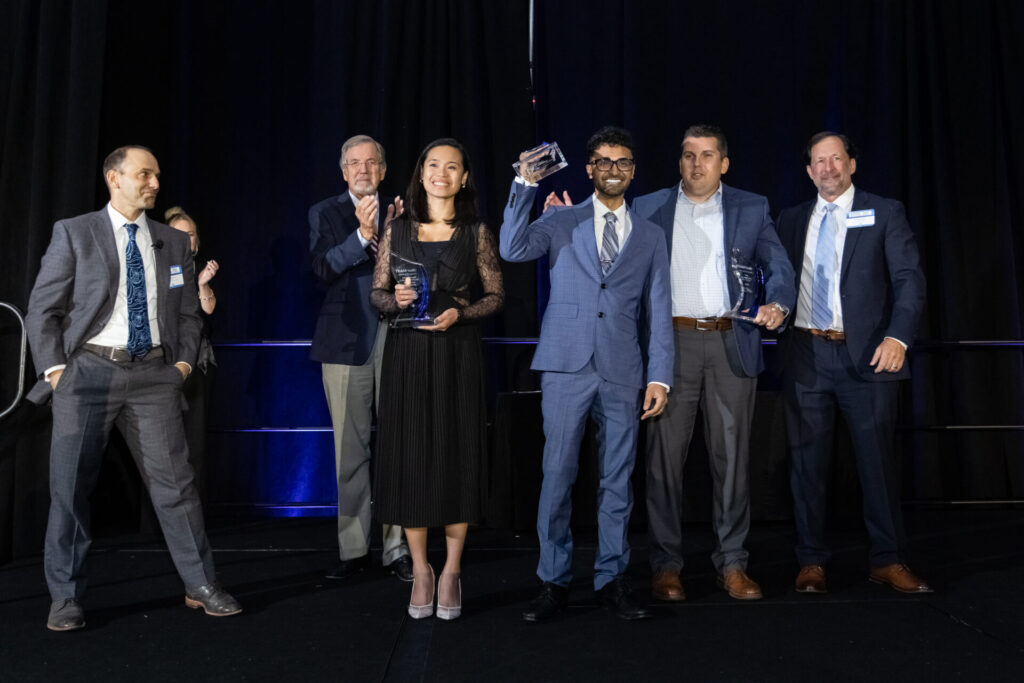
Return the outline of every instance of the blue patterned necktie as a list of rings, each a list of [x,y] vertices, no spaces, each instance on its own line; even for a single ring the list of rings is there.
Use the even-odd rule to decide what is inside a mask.
[[[144,264],[136,240],[137,224],[129,223],[124,226],[128,232],[129,239],[125,250],[127,278],[126,283],[127,315],[129,326],[127,349],[134,357],[145,357],[152,348],[152,341],[149,320]]]
[[[615,229],[617,221],[616,215],[612,212],[607,212],[604,217],[606,222],[603,232],[602,245],[600,256],[601,265],[603,273],[606,275],[614,263],[619,251],[618,237]]]
[[[838,275],[835,260],[835,247],[837,227],[833,211],[838,207],[833,202],[825,205],[825,213],[820,225],[815,253],[812,292],[811,326],[816,329],[826,330],[831,328],[833,323],[832,294],[834,279]]]

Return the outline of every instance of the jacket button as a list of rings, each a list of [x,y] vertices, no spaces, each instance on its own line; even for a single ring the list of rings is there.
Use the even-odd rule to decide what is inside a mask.
[[[604,317],[604,313],[603,312],[599,312],[598,315],[599,318],[603,318]]]
[[[606,289],[607,287],[606,283],[601,283],[601,289]]]

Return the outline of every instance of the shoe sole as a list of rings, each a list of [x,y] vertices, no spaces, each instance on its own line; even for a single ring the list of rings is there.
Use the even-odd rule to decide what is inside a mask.
[[[923,590],[919,589],[907,589],[901,588],[890,582],[880,578],[869,576],[869,581],[876,584],[888,586],[897,591],[906,594],[929,594],[935,591],[929,587]]]
[[[525,613],[522,614],[522,620],[531,623],[540,623],[554,619],[564,615],[567,609],[566,607],[563,607],[546,616],[538,618],[536,615],[529,615]]]
[[[819,589],[812,587],[807,587],[803,588],[795,588],[796,593],[809,594],[824,594],[828,592],[827,589]]]
[[[685,601],[685,594],[676,596],[668,594],[662,594],[656,593],[652,591],[652,598],[660,601],[667,602],[680,602]]]
[[[85,628],[86,624],[84,621],[79,625],[74,625],[63,627],[59,627],[52,625],[48,623],[47,626],[48,629],[55,632],[62,632],[78,630]]]
[[[185,601],[185,605],[190,608],[195,609],[202,608],[206,615],[217,617],[223,617],[235,615],[240,613],[244,610],[240,609],[230,612],[222,612],[218,613],[207,610],[201,601],[192,599],[186,596]]]

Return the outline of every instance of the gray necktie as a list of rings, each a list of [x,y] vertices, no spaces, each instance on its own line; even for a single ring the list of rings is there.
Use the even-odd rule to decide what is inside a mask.
[[[614,263],[619,251],[618,236],[615,229],[617,221],[616,215],[612,212],[608,212],[604,215],[606,222],[603,232],[602,244],[600,256],[601,265],[603,273],[607,274]]]

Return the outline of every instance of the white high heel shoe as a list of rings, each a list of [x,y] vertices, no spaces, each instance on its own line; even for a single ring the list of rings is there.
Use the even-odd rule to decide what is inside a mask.
[[[422,605],[414,605],[411,600],[408,606],[408,615],[414,619],[420,619],[432,616],[434,609],[434,573],[432,568],[428,564],[429,574],[429,579],[431,590],[430,597],[427,603]],[[418,582],[426,579],[426,574],[417,574],[414,570],[413,577],[413,581],[412,594],[415,595]]]
[[[438,602],[436,610],[436,615],[439,619],[448,620],[453,620],[460,617],[462,600],[461,589],[461,578],[460,574],[447,574],[443,572],[439,578],[438,593]],[[455,599],[453,605],[445,605],[441,603],[440,593],[442,583],[446,581],[450,581],[454,578]]]

